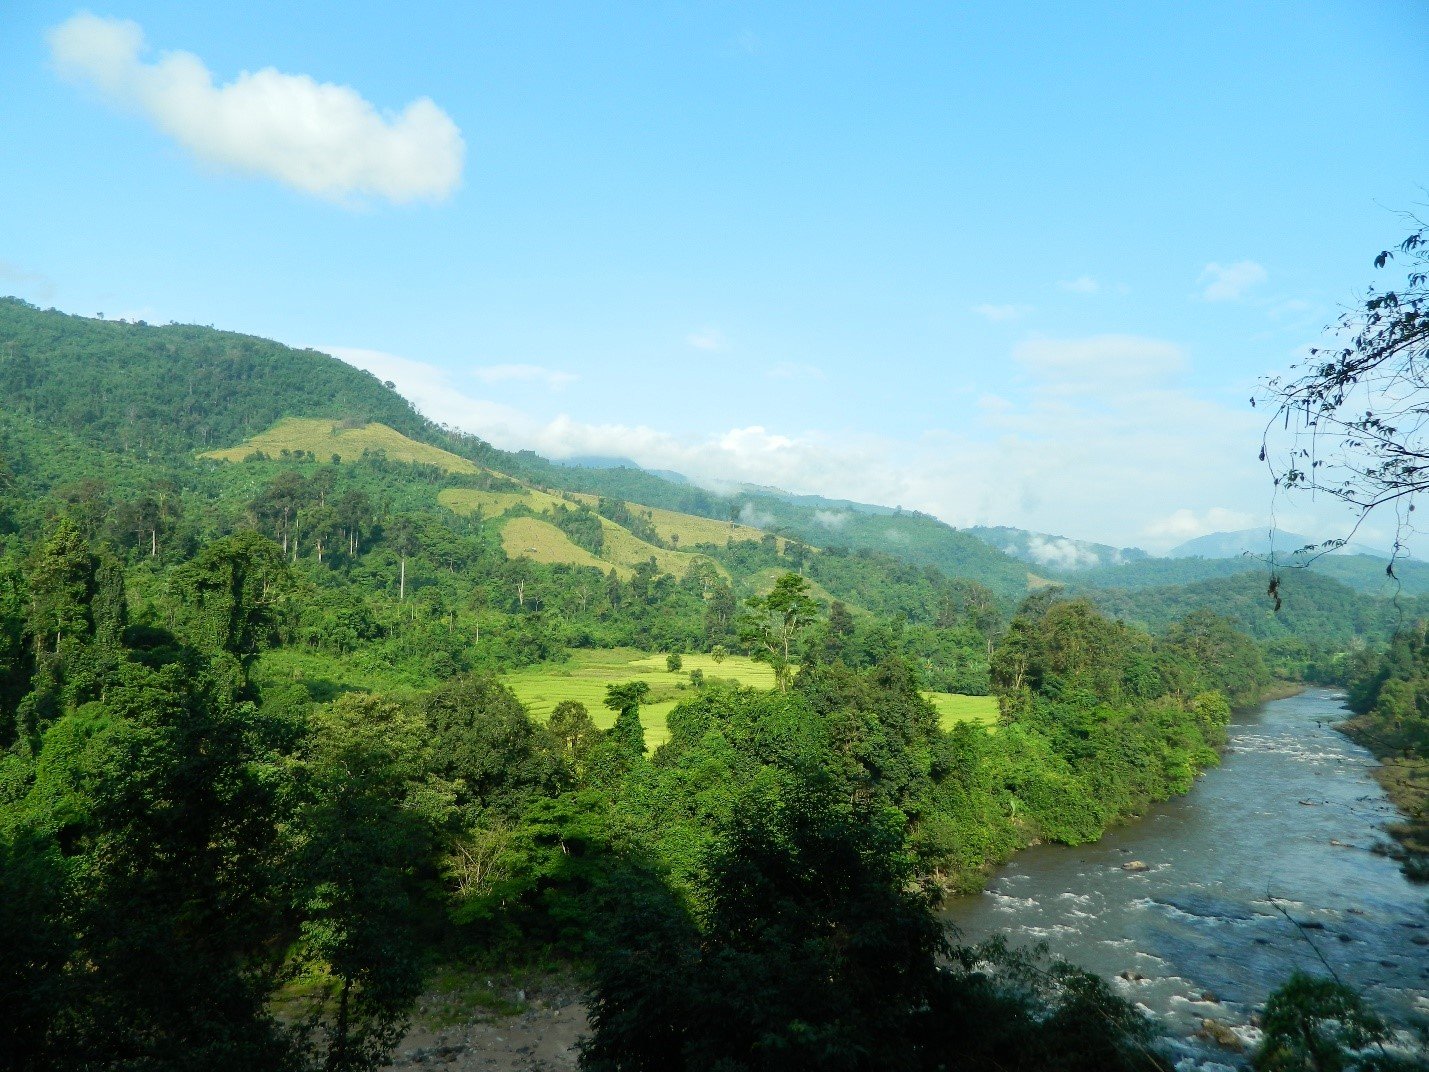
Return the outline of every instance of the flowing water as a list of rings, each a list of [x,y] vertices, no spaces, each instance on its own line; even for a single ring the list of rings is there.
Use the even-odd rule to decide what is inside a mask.
[[[1188,1037],[1208,1018],[1243,1026],[1255,1008],[1295,967],[1324,974],[1323,958],[1343,981],[1362,988],[1386,1012],[1429,1016],[1429,889],[1408,883],[1395,863],[1368,850],[1387,839],[1382,827],[1398,814],[1372,778],[1373,756],[1331,728],[1347,715],[1339,693],[1316,689],[1236,716],[1221,767],[1210,770],[1187,795],[1149,810],[1145,816],[1087,847],[1041,846],[1024,851],[996,874],[983,894],[953,900],[945,914],[969,942],[1004,933],[1014,945],[1046,941],[1053,954],[1111,979],[1118,991],[1160,1017],[1171,1036]]]

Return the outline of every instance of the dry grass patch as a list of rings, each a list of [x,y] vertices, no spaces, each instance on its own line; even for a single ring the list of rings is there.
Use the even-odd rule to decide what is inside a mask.
[[[291,452],[310,452],[320,461],[328,461],[335,454],[345,462],[358,460],[365,451],[384,452],[390,460],[436,466],[448,472],[473,474],[483,471],[475,463],[439,448],[413,440],[385,424],[374,422],[346,428],[343,422],[326,419],[289,417],[279,421],[271,428],[231,448],[207,452],[199,456],[240,463],[256,451],[277,459],[285,449]]]
[[[573,542],[555,524],[532,517],[516,517],[506,522],[501,531],[503,549],[509,558],[525,557],[543,564],[566,564],[591,567],[607,573],[613,567],[622,579],[627,579],[633,574],[629,568],[597,557]]]

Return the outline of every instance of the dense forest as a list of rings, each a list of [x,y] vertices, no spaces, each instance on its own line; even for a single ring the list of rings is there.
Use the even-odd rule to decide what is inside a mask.
[[[582,1058],[589,1069],[1100,1069],[1165,1068],[1148,1021],[1096,977],[1002,947],[952,944],[932,914],[941,895],[977,888],[993,865],[1039,840],[1079,845],[1189,786],[1216,758],[1233,708],[1257,702],[1274,675],[1327,681],[1356,674],[1356,701],[1413,747],[1424,640],[1398,639],[1379,670],[1364,649],[1390,636],[1403,609],[1309,575],[1286,582],[1279,615],[1233,577],[1178,587],[1075,592],[1029,587],[1025,566],[922,514],[853,510],[832,530],[808,502],[770,492],[724,496],[639,471],[566,468],[429,424],[389,387],[324,355],[209,329],[95,322],[0,301],[0,312],[0,910],[3,1061],[18,1069],[364,1069],[386,1061],[434,967],[542,959],[568,965],[590,985],[591,1032]],[[612,683],[599,710],[568,700],[538,721],[519,702],[502,675],[616,647],[669,655],[746,653],[773,669],[773,689],[686,674],[662,744],[650,748],[646,682]],[[333,449],[249,450],[241,444],[290,416],[329,419]],[[384,450],[338,451],[339,432],[375,424],[468,463],[410,460]],[[772,520],[746,538],[679,540],[649,508],[735,525],[753,502]],[[996,696],[996,725],[940,718],[927,693]],[[567,560],[537,560],[508,538],[517,523],[568,542]],[[238,462],[202,456],[214,447],[241,449]]]

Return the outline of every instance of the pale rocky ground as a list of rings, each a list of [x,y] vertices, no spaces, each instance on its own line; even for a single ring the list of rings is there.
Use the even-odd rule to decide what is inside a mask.
[[[547,976],[501,977],[482,975],[464,982],[452,981],[424,995],[412,1027],[394,1053],[389,1070],[441,1069],[456,1072],[573,1072],[577,1067],[576,1040],[588,1030],[580,986],[569,978]]]

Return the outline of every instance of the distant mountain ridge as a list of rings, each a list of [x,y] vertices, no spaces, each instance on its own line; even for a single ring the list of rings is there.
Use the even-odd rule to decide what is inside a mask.
[[[1267,558],[1273,553],[1278,560],[1297,555],[1315,556],[1319,553],[1339,555],[1359,555],[1388,560],[1394,557],[1390,552],[1373,548],[1354,542],[1349,542],[1338,548],[1325,546],[1325,541],[1282,530],[1247,529],[1228,532],[1214,532],[1185,542],[1170,550],[1165,557],[1172,558],[1197,557],[1210,559],[1249,556]],[[1410,557],[1401,553],[1400,558]]]

